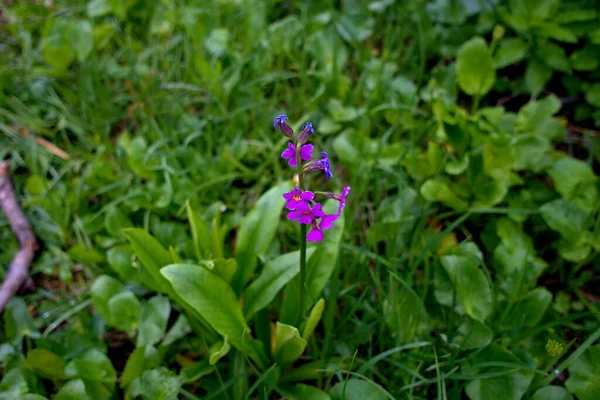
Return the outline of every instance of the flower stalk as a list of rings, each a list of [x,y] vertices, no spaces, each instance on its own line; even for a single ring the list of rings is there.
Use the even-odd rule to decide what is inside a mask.
[[[291,139],[281,157],[288,161],[288,165],[298,169],[298,185],[290,192],[283,194],[286,203],[286,207],[289,211],[287,218],[300,224],[300,282],[298,326],[303,322],[303,315],[305,306],[307,285],[306,278],[306,255],[307,241],[314,242],[321,242],[324,236],[323,231],[333,228],[335,222],[340,216],[345,204],[345,199],[351,187],[346,186],[339,196],[330,192],[312,192],[308,190],[306,183],[306,173],[323,173],[328,180],[333,176],[329,158],[325,152],[321,152],[322,159],[312,160],[312,153],[315,147],[311,144],[305,144],[315,132],[311,122],[304,124],[299,135],[295,135],[292,128],[285,121],[289,119],[284,113],[274,119],[274,128],[279,127],[283,135]],[[337,214],[325,214],[320,203],[315,201],[315,194],[339,201]],[[307,234],[307,225],[312,227]]]

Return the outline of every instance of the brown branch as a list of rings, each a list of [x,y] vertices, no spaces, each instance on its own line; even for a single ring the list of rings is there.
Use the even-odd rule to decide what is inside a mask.
[[[32,284],[28,272],[29,267],[33,259],[37,245],[37,240],[33,233],[29,222],[19,206],[9,175],[9,162],[2,162],[0,165],[0,204],[20,245],[20,249],[13,259],[0,289],[0,313],[5,306],[16,293],[21,286]]]

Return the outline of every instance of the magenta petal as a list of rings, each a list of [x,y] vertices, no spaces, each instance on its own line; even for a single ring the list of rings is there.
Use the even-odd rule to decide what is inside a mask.
[[[323,217],[320,223],[320,228],[323,230],[327,230],[333,228],[333,223],[338,219],[338,215],[325,215],[327,216]]]
[[[289,221],[290,220],[294,220],[297,219],[303,215],[302,213],[297,211],[292,211],[294,212],[290,212],[287,217]]]
[[[290,158],[288,162],[289,167],[290,166],[294,166],[293,167],[297,166],[297,160],[295,156],[291,158]]]
[[[297,202],[296,209],[301,212],[304,212],[309,210],[309,207],[307,203],[303,202]]]
[[[286,208],[290,210],[295,210],[297,206],[297,201],[293,199],[292,199],[286,202]]]
[[[300,195],[303,200],[313,200],[315,196],[314,193],[313,193],[309,191],[305,191]]]
[[[286,149],[281,155],[282,158],[287,159],[295,156],[295,152],[294,150]]]
[[[323,232],[318,229],[313,229],[308,233],[307,238],[307,240],[311,242],[321,242],[323,238]]]
[[[292,192],[287,192],[289,193],[284,193],[283,196],[284,199],[288,200],[292,199],[294,193]]]
[[[294,142],[288,142],[288,144],[287,144],[289,149],[295,152],[295,147],[293,143]]]
[[[300,155],[301,159],[305,161],[311,159],[312,157],[312,152],[314,148],[315,147],[311,144],[309,144],[302,146],[300,149]]]
[[[310,215],[305,214],[301,214],[303,215],[298,219],[298,223],[303,224],[310,224],[312,223],[312,219]]]

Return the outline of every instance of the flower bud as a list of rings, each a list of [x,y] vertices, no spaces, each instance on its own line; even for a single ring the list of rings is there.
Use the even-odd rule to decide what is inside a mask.
[[[288,118],[286,114],[282,114],[278,116],[277,116],[274,121],[274,128],[276,128],[279,126],[280,129],[284,135],[284,136],[292,138],[294,135],[293,129],[285,122]]]
[[[313,136],[314,130],[311,122],[308,122],[303,125],[302,130],[298,137],[298,141],[300,144],[304,144],[308,140],[309,136]]]

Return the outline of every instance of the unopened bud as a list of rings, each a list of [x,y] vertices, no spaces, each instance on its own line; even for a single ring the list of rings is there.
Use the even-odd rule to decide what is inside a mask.
[[[302,130],[298,137],[298,143],[300,144],[304,144],[308,140],[309,136],[313,136],[314,130],[311,122],[308,122],[303,125]]]
[[[286,114],[282,114],[278,116],[277,116],[274,121],[274,128],[275,128],[279,127],[284,135],[291,138],[294,135],[293,130],[285,121],[289,119],[288,118]]]

